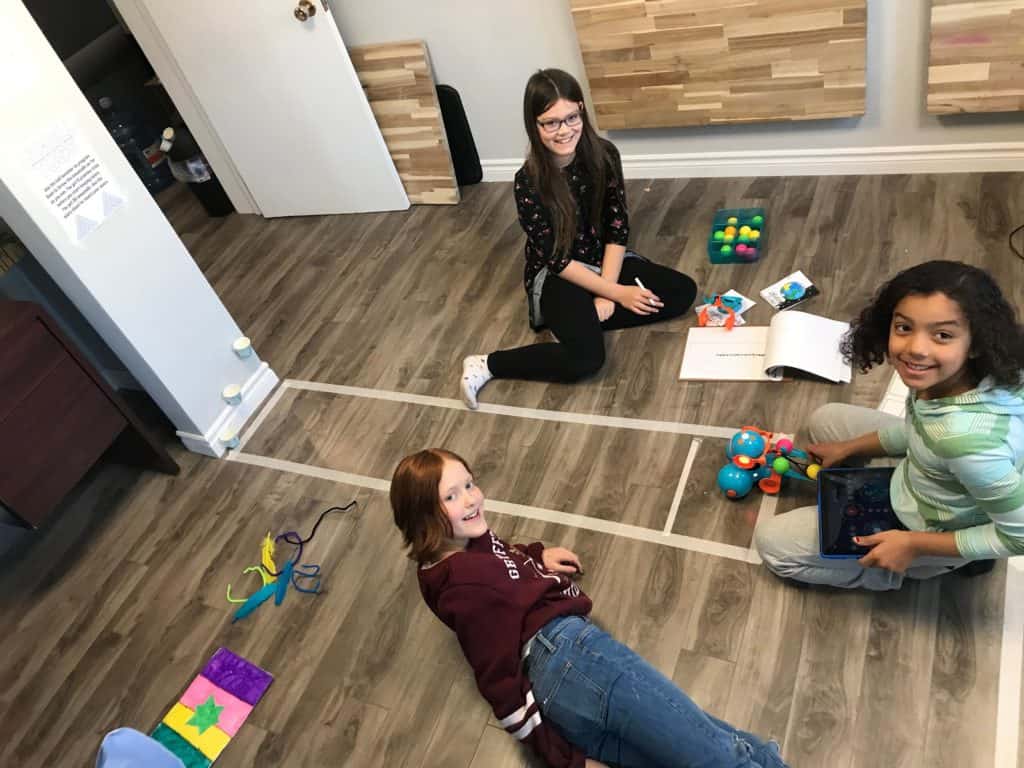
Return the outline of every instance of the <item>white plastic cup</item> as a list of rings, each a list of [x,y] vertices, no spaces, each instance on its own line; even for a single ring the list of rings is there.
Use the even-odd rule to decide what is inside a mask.
[[[222,397],[226,403],[233,406],[238,406],[242,400],[241,388],[237,385],[227,385],[222,391]]]
[[[243,336],[236,339],[233,343],[233,352],[241,359],[245,359],[250,357],[253,353],[251,342],[248,337]]]

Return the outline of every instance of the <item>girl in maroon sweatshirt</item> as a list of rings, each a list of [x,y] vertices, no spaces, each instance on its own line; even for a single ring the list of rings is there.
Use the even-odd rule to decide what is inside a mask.
[[[776,746],[707,715],[667,678],[587,619],[593,604],[570,577],[583,573],[579,558],[567,549],[536,544],[509,546],[490,531],[484,518],[484,498],[465,461],[449,451],[431,448],[404,458],[397,468],[389,491],[394,517],[418,569],[421,592],[429,608],[455,632],[481,691],[502,726],[517,739],[531,746],[551,768],[602,768],[609,764],[625,768],[786,768]]]

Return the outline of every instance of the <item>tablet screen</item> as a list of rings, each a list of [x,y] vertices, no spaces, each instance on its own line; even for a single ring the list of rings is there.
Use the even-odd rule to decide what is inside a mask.
[[[818,476],[820,549],[822,556],[859,558],[868,552],[869,548],[856,545],[852,538],[894,529],[905,529],[893,511],[890,500],[889,488],[893,467],[872,467],[868,468],[837,468],[822,470]]]

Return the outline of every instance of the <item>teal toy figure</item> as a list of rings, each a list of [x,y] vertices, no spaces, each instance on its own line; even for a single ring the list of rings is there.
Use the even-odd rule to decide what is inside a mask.
[[[741,499],[750,493],[756,485],[764,493],[775,496],[780,490],[783,476],[804,481],[815,481],[821,468],[805,451],[795,448],[789,437],[781,437],[753,426],[745,426],[733,436],[726,448],[726,454],[729,461],[718,473],[717,480],[720,490],[730,499]]]

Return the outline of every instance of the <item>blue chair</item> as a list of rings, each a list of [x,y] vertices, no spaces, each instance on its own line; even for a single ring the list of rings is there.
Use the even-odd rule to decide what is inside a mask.
[[[95,768],[184,768],[182,761],[154,739],[140,732],[130,728],[119,728],[107,734],[102,741]]]

